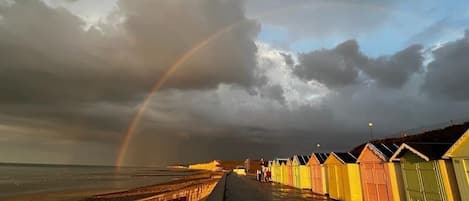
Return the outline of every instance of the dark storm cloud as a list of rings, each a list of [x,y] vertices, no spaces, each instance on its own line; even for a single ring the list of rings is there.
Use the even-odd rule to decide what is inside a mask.
[[[425,75],[423,90],[432,97],[445,98],[455,100],[465,101],[469,100],[469,95],[467,87],[466,75],[469,75],[469,31],[466,31],[464,37],[456,41],[450,42],[435,50],[432,53],[434,60],[428,64],[427,68],[428,72]]]
[[[186,51],[215,32],[233,23],[242,22],[239,26],[234,27],[232,32],[223,35],[214,42],[201,50],[171,77],[168,87],[193,88],[214,88],[220,83],[234,83],[246,86],[253,84],[256,48],[252,39],[257,33],[257,26],[253,22],[245,21],[239,1],[218,1],[209,3],[204,1],[187,3],[171,1],[124,1],[119,4],[120,9],[116,15],[125,18],[124,24],[117,24],[119,30],[104,29],[104,34],[93,28],[87,31],[83,30],[84,22],[63,8],[53,9],[38,1],[19,1],[8,7],[3,7],[3,19],[0,28],[0,39],[2,74],[0,80],[3,91],[9,92],[1,94],[3,100],[18,101],[73,101],[128,98],[148,90],[153,82],[161,77],[163,71],[176,61]]]
[[[413,45],[390,56],[383,56],[376,58],[370,58],[360,52],[359,46],[355,40],[350,40],[342,43],[333,49],[328,50],[326,49],[319,50],[299,55],[299,64],[294,69],[294,73],[302,79],[307,81],[311,80],[315,80],[332,88],[342,87],[359,82],[359,72],[362,71],[368,75],[371,79],[376,81],[380,85],[393,88],[399,88],[408,81],[410,76],[422,68],[423,57],[421,53],[422,46],[418,45]]]
[[[236,24],[232,29],[215,39],[176,70],[162,90],[171,88],[205,90],[216,88],[221,83],[233,84],[245,88],[256,85],[255,72],[257,49],[253,41],[258,31],[258,25],[244,17],[243,6],[241,1],[132,1],[120,1],[107,22],[86,28],[87,24],[80,18],[61,7],[53,8],[38,0],[0,4],[0,112],[1,118],[0,125],[7,125],[15,130],[22,129],[28,137],[18,141],[12,140],[10,144],[29,144],[34,148],[34,140],[43,139],[54,141],[73,141],[79,143],[101,143],[116,146],[119,142],[138,106],[155,81],[160,78],[165,70],[187,51],[213,34],[231,25]],[[193,117],[169,111],[151,112],[151,120],[146,119],[141,124],[166,124],[185,120]],[[15,136],[11,129],[1,131],[11,136]],[[99,145],[89,145],[101,150]],[[45,132],[33,132],[39,129]]]
[[[254,81],[254,75],[253,70],[256,64],[255,55],[257,48],[253,41],[259,30],[258,24],[244,18],[242,4],[238,1],[201,1],[167,0],[165,1],[120,1],[119,6],[123,15],[127,17],[124,26],[133,42],[130,48],[135,50],[135,55],[142,64],[148,68],[148,73],[153,76],[159,72],[154,70],[162,70],[168,67],[187,51],[199,43],[209,38],[209,36],[230,26],[236,24],[232,29],[216,39],[205,48],[203,48],[193,57],[176,71],[169,81],[169,87],[186,88],[214,88],[220,83],[234,83],[249,87]]]
[[[339,87],[351,84],[357,81],[356,80],[358,75],[358,65],[363,65],[366,60],[360,55],[356,41],[350,40],[338,45],[335,49],[329,50],[319,50],[299,55],[299,64],[295,68],[294,73],[304,80],[316,80],[330,87]]]
[[[180,1],[123,1],[119,3],[119,10],[114,13],[112,19],[120,17],[124,19],[124,23],[114,22],[115,26],[104,25],[99,28],[84,29],[85,22],[62,7],[52,8],[40,1],[18,1],[10,5],[1,6],[0,41],[0,99],[0,103],[35,105],[39,108],[50,108],[56,105],[63,111],[77,110],[102,103],[119,104],[134,107],[166,69],[194,45],[221,29],[234,23],[241,23],[199,52],[184,65],[180,67],[170,79],[166,87],[205,89],[216,87],[220,83],[232,83],[249,87],[254,81],[254,72],[256,47],[253,40],[258,31],[257,25],[250,21],[246,21],[239,1],[188,2]],[[81,112],[69,112],[71,117]],[[25,115],[29,111],[16,111]]]
[[[422,69],[423,62],[422,47],[421,45],[412,45],[403,50],[400,51],[390,56],[382,56],[375,59],[369,60],[368,64],[362,67],[363,71],[365,72],[377,81],[380,85],[393,88],[399,88],[408,81],[411,75],[417,72]]]

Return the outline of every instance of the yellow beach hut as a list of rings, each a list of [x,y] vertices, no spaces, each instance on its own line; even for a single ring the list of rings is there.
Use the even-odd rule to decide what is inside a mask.
[[[327,183],[326,170],[324,164],[325,161],[329,155],[328,153],[312,153],[308,162],[309,167],[310,165],[311,174],[310,172],[311,178],[311,188],[314,193],[316,193],[324,195],[328,193],[327,187]]]
[[[289,158],[286,163],[286,176],[285,181],[284,181],[286,185],[293,186],[294,186],[293,183],[293,165],[292,163],[293,157],[291,158]]]
[[[428,143],[424,142],[412,142],[410,143],[403,143],[391,158],[392,161],[400,161],[404,183],[406,198],[411,201],[415,200],[450,201],[459,201],[461,200],[457,186],[454,170],[450,161],[442,159],[443,154],[449,149],[452,143],[444,143],[432,142]]]
[[[287,164],[289,160],[290,159],[283,159],[285,160],[280,160],[278,161],[280,165],[281,178],[279,183],[286,185],[288,184],[288,177]]]
[[[457,183],[459,187],[460,195],[462,200],[469,200],[469,128],[451,147],[445,154],[443,158],[451,159],[454,167]]]
[[[273,182],[282,183],[283,185],[284,181],[284,174],[286,162],[288,160],[284,159],[276,158],[276,159],[272,161],[271,173]]]
[[[358,157],[357,162],[360,168],[361,181],[364,201],[405,201],[405,195],[402,183],[402,178],[400,170],[400,163],[388,162],[394,153],[398,150],[399,146],[395,143],[367,143]]]
[[[347,152],[341,153],[331,152],[331,153],[324,163],[326,168],[328,182],[329,196],[334,199],[338,200],[349,201],[362,201],[362,190],[360,180],[360,173],[359,169],[358,164],[355,163],[357,159],[356,156],[351,153]]]
[[[297,188],[304,189],[311,189],[311,183],[310,168],[307,164],[309,160],[309,156],[307,155],[295,155],[293,158],[292,162],[293,178],[293,186]]]

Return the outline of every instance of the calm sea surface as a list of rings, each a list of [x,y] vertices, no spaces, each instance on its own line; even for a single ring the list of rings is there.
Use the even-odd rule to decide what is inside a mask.
[[[12,197],[30,194],[47,193],[70,191],[81,191],[97,189],[120,190],[162,183],[177,179],[187,175],[194,174],[194,171],[160,168],[138,167],[131,167],[121,168],[117,173],[114,167],[98,166],[81,166],[59,165],[41,165],[19,164],[0,164],[0,200]]]

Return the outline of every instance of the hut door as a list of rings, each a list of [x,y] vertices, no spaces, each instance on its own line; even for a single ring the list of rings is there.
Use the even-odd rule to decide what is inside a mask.
[[[364,171],[362,171],[362,175],[365,185],[365,199],[368,201],[387,201],[391,200],[388,195],[389,195],[387,185],[387,176],[384,168],[384,164],[380,163],[365,163],[361,164]]]
[[[384,164],[382,163],[377,163],[373,164],[373,173],[374,183],[376,187],[377,193],[377,201],[388,201],[391,199],[387,196],[389,195],[387,185],[387,175],[384,168]]]
[[[401,168],[402,166],[403,175],[405,183],[405,189],[407,196],[407,200],[412,201],[420,201],[424,200],[424,197],[422,192],[421,191],[421,187],[420,185],[421,181],[419,173],[417,169],[417,164],[415,163],[402,163]]]
[[[312,189],[316,192],[323,192],[322,181],[322,176],[321,167],[318,165],[313,165],[312,168],[312,180],[313,184],[312,185],[314,189]]]
[[[443,186],[439,179],[437,166],[436,162],[423,162],[418,164],[418,165],[420,171],[422,182],[421,184],[423,188],[424,195],[426,199],[426,200],[430,200],[434,201],[443,200],[442,189],[443,191]]]
[[[421,162],[419,163],[403,163],[402,168],[405,179],[405,184],[407,196],[409,201],[419,201],[423,200],[440,201],[444,201],[441,189],[442,185],[437,174],[438,170],[436,166],[436,162]]]

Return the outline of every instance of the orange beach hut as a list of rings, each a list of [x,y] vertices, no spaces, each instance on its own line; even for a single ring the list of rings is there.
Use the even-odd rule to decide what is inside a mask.
[[[329,196],[334,199],[338,200],[347,201],[362,201],[362,192],[360,180],[360,173],[359,169],[358,164],[355,163],[357,159],[356,156],[349,152],[341,153],[331,152],[331,153],[324,163],[326,168],[328,181]]]
[[[363,192],[363,197],[364,201],[398,201],[405,200],[399,163],[387,162],[398,149],[399,145],[392,143],[367,143],[358,157],[357,162],[359,164],[361,177],[361,181]]]
[[[455,171],[458,186],[459,186],[460,195],[462,200],[469,200],[469,128],[452,146],[449,150],[445,153],[444,158],[449,159],[449,157],[452,161]]]
[[[429,143],[421,142],[413,142],[411,143],[403,143],[391,158],[394,161],[400,161],[404,183],[406,196],[407,200],[424,200],[447,201],[459,201],[461,200],[457,186],[454,170],[450,161],[442,159],[443,154],[449,149],[452,143],[443,143],[433,142]]]
[[[327,185],[326,170],[324,164],[325,161],[329,155],[328,153],[312,153],[308,162],[309,167],[310,165],[311,184],[311,188],[313,192],[324,195],[328,193],[327,189]]]

